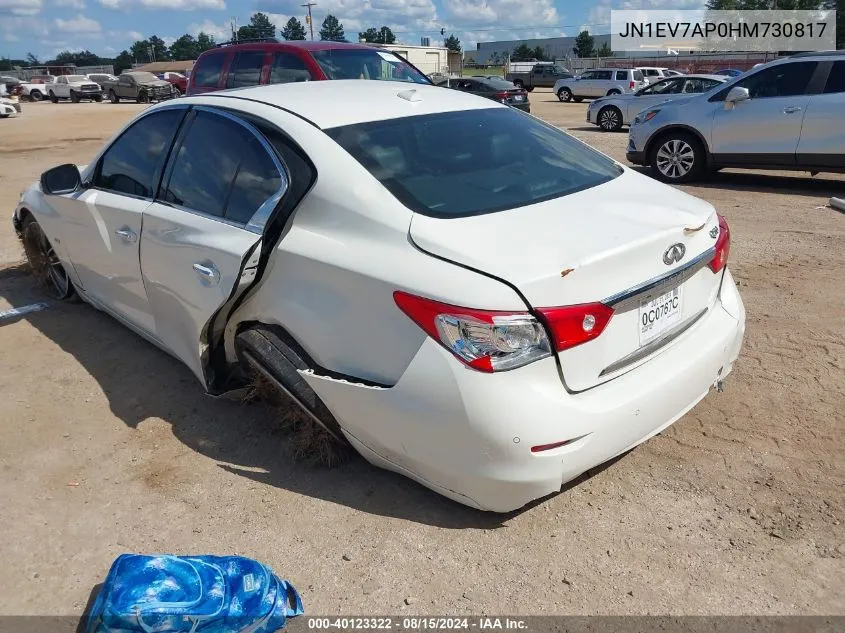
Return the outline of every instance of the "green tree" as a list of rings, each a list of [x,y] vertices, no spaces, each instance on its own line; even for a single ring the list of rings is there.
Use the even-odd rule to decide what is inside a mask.
[[[27,53],[26,60],[28,64],[38,66],[36,65],[40,65],[40,61],[39,60],[33,53]]]
[[[197,36],[196,41],[196,49],[198,54],[215,47],[216,43],[214,38],[208,34],[202,31],[200,31]]]
[[[379,29],[372,27],[363,32],[359,32],[359,41],[362,40],[369,43],[386,44],[392,44],[396,42],[396,37],[390,28],[386,26],[383,26]]]
[[[346,40],[343,26],[334,15],[328,14],[322,23],[319,34],[321,40],[330,41],[336,41],[345,42]]]
[[[276,34],[276,26],[272,23],[267,15],[261,12],[257,12],[251,16],[248,24],[239,28],[237,32],[237,37],[238,41],[252,39],[275,38]]]
[[[170,48],[170,55],[175,60],[195,60],[199,55],[196,39],[189,34],[184,34],[173,42]]]
[[[461,45],[460,41],[454,34],[450,34],[444,41],[444,45],[448,50],[456,52],[461,52]]]
[[[147,39],[136,41],[131,46],[129,50],[136,63],[146,63],[154,61],[164,61],[170,58],[167,46],[161,38],[154,35]]]
[[[85,66],[100,65],[100,57],[88,50],[84,50],[79,52],[63,51],[57,54],[55,59],[47,61],[45,65],[68,65]]]
[[[542,47],[538,46],[533,50],[533,57],[538,61],[549,61],[548,57],[545,51]]]
[[[594,39],[587,30],[584,30],[579,33],[575,40],[575,53],[578,58],[587,58],[595,56]]]
[[[830,10],[837,10],[836,47],[838,50],[845,49],[845,0],[826,0],[823,8]]]
[[[286,40],[306,40],[306,30],[300,21],[295,17],[291,17],[281,31],[282,37]]]
[[[119,74],[124,71],[132,68],[133,60],[132,54],[127,50],[123,50],[114,60],[113,65],[115,73]]]
[[[525,61],[534,61],[534,51],[523,42],[513,50],[510,57],[512,61],[516,62]]]
[[[601,58],[608,57],[612,57],[613,53],[611,47],[606,41],[596,52],[596,56]]]
[[[497,52],[493,52],[489,57],[489,61],[494,65],[498,65],[501,63],[500,54]]]

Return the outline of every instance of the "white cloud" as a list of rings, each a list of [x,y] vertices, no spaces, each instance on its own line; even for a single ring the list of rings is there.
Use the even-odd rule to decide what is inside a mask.
[[[187,11],[191,11],[200,9],[211,10],[222,10],[226,8],[225,0],[98,0],[99,3],[106,8],[118,10],[126,10],[135,8],[156,9],[167,9]]]
[[[4,33],[3,38],[4,41],[9,42],[16,42],[20,41],[20,38],[16,35],[12,33]]]
[[[86,5],[83,0],[54,0],[53,3],[56,6],[68,7],[78,9],[84,9]]]
[[[100,25],[97,21],[78,14],[77,17],[66,20],[58,18],[53,21],[54,27],[59,31],[70,33],[87,34],[100,33],[102,29]]]
[[[216,41],[228,41],[231,37],[231,27],[229,23],[217,24],[207,19],[200,23],[191,23],[188,27],[187,32],[196,37],[200,31],[212,36]]]
[[[560,17],[552,0],[443,0],[443,4],[447,17],[452,18],[456,25],[505,24],[509,27],[528,26],[541,26],[559,24]],[[495,39],[502,39],[499,35]]]
[[[16,16],[21,16],[36,15],[41,11],[43,4],[43,0],[0,0],[0,14],[9,13]],[[4,22],[7,18],[3,18]]]

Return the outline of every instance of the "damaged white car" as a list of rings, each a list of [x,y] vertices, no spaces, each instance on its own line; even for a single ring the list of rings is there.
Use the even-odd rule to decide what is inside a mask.
[[[561,489],[562,484],[646,440],[677,420],[730,374],[743,338],[746,314],[727,265],[731,237],[726,223],[709,204],[633,172],[559,130],[512,108],[461,92],[389,82],[335,81],[264,86],[192,97],[147,108],[84,168],[66,164],[45,172],[24,194],[13,216],[33,266],[59,299],[78,295],[184,362],[209,392],[222,393],[241,383],[247,367],[264,373],[341,441],[348,442],[371,463],[406,475],[459,502],[485,510],[509,511]]]

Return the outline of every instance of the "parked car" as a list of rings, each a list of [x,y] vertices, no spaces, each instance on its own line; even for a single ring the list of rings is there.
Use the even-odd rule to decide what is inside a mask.
[[[88,79],[96,83],[100,86],[102,91],[105,82],[115,82],[119,79],[113,74],[102,73],[87,74]]]
[[[102,101],[102,91],[99,85],[90,80],[84,75],[63,75],[55,78],[52,83],[46,84],[47,95],[53,103],[57,103],[61,99],[68,99],[72,102],[76,103],[82,100],[89,100],[98,102]]]
[[[724,69],[713,72],[713,74],[722,75],[730,77],[735,77],[741,75],[744,71],[737,69]]]
[[[501,78],[473,77],[462,77],[448,81],[448,86],[454,89],[494,100],[499,102],[525,111],[530,113],[530,106],[527,91],[517,87],[512,83]]]
[[[125,71],[114,81],[104,81],[103,89],[112,103],[117,103],[122,99],[129,99],[141,103],[147,103],[153,101],[159,101],[173,98],[177,95],[169,81],[158,79],[153,73],[140,71]]]
[[[665,76],[669,77],[682,76],[686,74],[686,73],[677,70],[669,69],[664,69],[664,72]]]
[[[565,68],[555,64],[542,63],[534,65],[528,72],[521,71],[509,72],[505,74],[505,80],[512,82],[517,88],[524,88],[529,91],[533,91],[534,87],[551,87],[555,85],[557,81],[564,79],[569,79],[574,76]]]
[[[41,75],[32,77],[28,80],[20,84],[21,92],[21,97],[36,102],[47,98],[49,86],[55,81],[56,77],[51,75]]]
[[[577,77],[557,81],[552,89],[561,102],[579,102],[586,98],[594,98],[635,92],[647,85],[641,72],[634,69],[612,69],[598,69],[586,71]]]
[[[687,75],[667,78],[641,89],[635,93],[623,94],[600,98],[591,102],[587,110],[587,122],[597,125],[605,131],[617,131],[631,122],[640,111],[664,102],[706,92],[728,80],[728,77],[716,75]]]
[[[314,421],[376,465],[402,473],[459,502],[491,511],[509,511],[553,492],[583,472],[626,451],[669,426],[730,374],[742,342],[745,316],[736,285],[726,265],[730,243],[729,227],[710,204],[630,170],[553,126],[498,103],[434,86],[378,81],[318,81],[229,91],[153,106],[138,115],[83,170],[67,164],[49,170],[23,194],[13,217],[35,270],[57,299],[79,295],[185,363],[207,391],[218,394],[241,385],[254,370],[294,398]]]
[[[188,78],[183,74],[176,72],[165,72],[163,75],[164,80],[168,81],[173,87],[177,97],[186,93],[187,91]]]
[[[388,80],[431,85],[431,80],[406,60],[393,52],[367,45],[328,41],[284,41],[269,40],[237,44],[223,44],[202,53],[194,65],[188,83],[187,95],[193,95],[223,89],[269,84],[325,80],[353,79]]]
[[[0,118],[8,118],[9,116],[21,113],[21,107],[19,102],[7,97],[0,96]]]
[[[634,164],[650,166],[655,177],[668,182],[684,182],[699,177],[707,171],[727,167],[800,170],[815,173],[826,171],[845,172],[845,128],[842,124],[842,114],[845,110],[845,50],[827,53],[799,54],[773,62],[728,81],[723,87],[687,99],[658,105],[640,112],[630,127],[627,159]]]
[[[669,69],[661,67],[637,67],[636,70],[639,70],[643,75],[645,81],[650,84],[655,83],[667,77]]]

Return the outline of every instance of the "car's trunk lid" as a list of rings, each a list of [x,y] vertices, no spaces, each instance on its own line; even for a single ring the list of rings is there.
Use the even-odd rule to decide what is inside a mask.
[[[712,205],[628,170],[608,183],[550,201],[506,211],[463,218],[437,218],[414,214],[409,235],[418,247],[434,255],[493,275],[513,285],[533,308],[600,302],[613,304],[614,314],[601,337],[558,353],[567,387],[578,392],[624,373],[643,362],[704,313],[715,301],[719,280],[706,265],[717,237],[718,221]],[[662,323],[641,325],[642,316],[656,309],[668,313],[657,318]],[[664,263],[664,255],[676,244],[682,244],[683,257],[674,248]],[[647,305],[662,296],[660,305]]]

